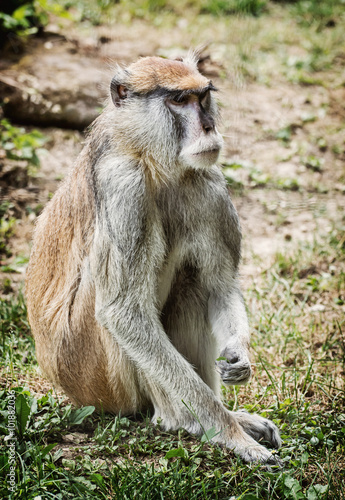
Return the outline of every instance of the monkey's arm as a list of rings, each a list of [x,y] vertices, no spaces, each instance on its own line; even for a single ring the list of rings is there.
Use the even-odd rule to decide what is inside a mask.
[[[237,385],[246,383],[249,379],[251,372],[249,357],[249,345],[250,337],[247,316],[238,278],[238,269],[241,252],[241,230],[238,216],[230,198],[224,178],[218,178],[218,183],[223,188],[218,192],[217,206],[214,212],[215,241],[213,247],[213,252],[216,265],[211,273],[205,275],[209,292],[208,314],[213,333],[217,340],[219,356],[216,366],[224,384]]]
[[[230,279],[226,283],[232,283],[231,289],[229,288],[227,293],[220,294],[215,291],[212,293],[209,302],[209,317],[212,325],[213,331],[217,338],[220,349],[220,356],[216,362],[216,367],[221,377],[222,381],[225,385],[241,385],[247,382],[251,374],[251,370],[248,355],[249,338],[250,338],[247,318],[243,298],[238,285]],[[254,414],[252,415],[243,411],[231,412],[231,414],[248,434],[258,441],[262,440],[271,444],[271,446],[278,449],[281,445],[281,441],[277,427],[271,421]]]
[[[101,271],[95,278],[96,290],[96,318],[109,332],[138,369],[141,375],[140,380],[151,398],[155,411],[153,422],[159,421],[165,429],[185,428],[189,432],[200,435],[214,426],[218,433],[212,441],[224,444],[247,461],[269,461],[273,459],[269,451],[253,439],[257,434],[244,432],[241,422],[221,404],[213,392],[202,380],[190,365],[171,343],[162,327],[154,302],[154,295],[150,297],[150,284],[145,278],[139,279],[147,264],[143,261],[141,270],[137,264],[129,268],[122,262],[120,266],[122,270],[116,280],[116,288],[108,286],[107,279],[111,274],[110,268],[114,269],[120,263],[115,261],[119,256],[111,253],[110,248],[106,258],[108,266],[106,277]],[[143,296],[142,302],[137,300]]]

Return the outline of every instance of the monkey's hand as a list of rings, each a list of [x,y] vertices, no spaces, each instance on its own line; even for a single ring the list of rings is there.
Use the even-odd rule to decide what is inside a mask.
[[[220,357],[215,361],[216,369],[221,377],[223,384],[228,385],[243,385],[247,383],[251,375],[251,368],[249,360],[246,354],[242,353],[240,349],[236,349],[228,346],[220,353]]]
[[[267,444],[271,447],[277,449],[281,448],[281,440],[277,426],[273,423],[267,419],[255,414],[249,414],[246,410],[241,410],[236,412],[232,412],[231,411],[232,415],[241,426],[245,432],[258,442],[263,442]]]

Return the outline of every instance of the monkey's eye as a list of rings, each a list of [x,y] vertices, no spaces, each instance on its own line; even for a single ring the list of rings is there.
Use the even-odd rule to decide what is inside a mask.
[[[172,104],[177,105],[183,105],[187,104],[189,100],[189,96],[185,94],[176,94],[178,95],[171,96],[169,100]]]

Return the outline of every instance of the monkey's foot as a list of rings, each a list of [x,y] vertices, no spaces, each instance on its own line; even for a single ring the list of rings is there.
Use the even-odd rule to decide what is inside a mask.
[[[260,442],[262,441],[266,443],[270,446],[276,449],[279,449],[281,445],[281,440],[277,426],[269,420],[258,415],[254,414],[250,414],[244,410],[241,410],[237,412],[231,412],[232,415],[241,426],[245,432],[251,436],[255,441]]]
[[[235,436],[228,442],[226,444],[227,447],[233,450],[233,452],[242,458],[245,462],[250,463],[254,463],[261,464],[267,466],[271,466],[276,465],[281,466],[282,464],[280,458],[272,453],[266,448],[258,443],[247,434],[245,434],[240,437]]]
[[[181,428],[185,429],[188,432],[193,435],[199,435],[199,436],[203,434],[203,429],[198,421],[193,418],[190,413],[186,412],[183,410],[180,414],[178,419],[176,414],[174,415],[168,415],[164,413],[156,411],[155,412],[151,420],[152,424],[159,427],[160,429],[168,432],[177,430]]]

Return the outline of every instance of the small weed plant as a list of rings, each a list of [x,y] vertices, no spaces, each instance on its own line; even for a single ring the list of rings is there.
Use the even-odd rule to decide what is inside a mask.
[[[35,130],[28,132],[23,128],[14,126],[6,119],[2,119],[0,122],[0,146],[4,151],[7,158],[11,160],[24,161],[30,166],[37,167],[39,166],[39,160],[38,153],[43,147],[47,140],[47,139],[42,133],[37,130]]]

